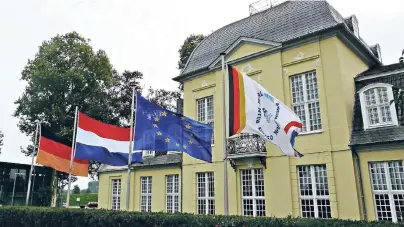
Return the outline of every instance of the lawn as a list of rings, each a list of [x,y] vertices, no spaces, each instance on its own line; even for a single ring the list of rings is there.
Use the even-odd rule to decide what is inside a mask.
[[[72,206],[87,205],[89,201],[90,202],[97,202],[98,200],[98,194],[96,193],[92,194],[71,194],[70,197],[70,204],[68,205]],[[67,202],[66,201],[66,194],[64,194],[63,197],[63,203]],[[77,201],[77,198],[80,198],[80,202]]]

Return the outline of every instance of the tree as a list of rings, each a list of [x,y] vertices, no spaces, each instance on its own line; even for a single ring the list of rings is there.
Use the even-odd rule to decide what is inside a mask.
[[[29,60],[22,73],[21,80],[25,81],[27,85],[23,93],[15,103],[17,106],[13,116],[19,118],[18,126],[20,131],[33,138],[37,120],[48,126],[50,130],[58,136],[65,137],[71,140],[75,113],[75,106],[79,106],[81,111],[86,113],[98,120],[115,124],[119,123],[119,118],[114,112],[109,95],[109,91],[113,86],[113,69],[107,56],[103,50],[94,51],[90,44],[90,40],[84,38],[76,32],[72,32],[62,35],[58,35],[47,41],[43,42],[34,58]],[[26,155],[30,155],[34,150],[32,145],[22,150]],[[66,174],[59,174],[59,180],[63,181],[67,179]],[[65,182],[60,182],[60,186],[65,185]]]
[[[4,133],[3,135],[2,131],[0,131],[0,155],[1,153],[1,148],[4,144],[3,143]]]
[[[180,58],[178,62],[178,67],[179,69],[183,69],[185,66],[192,52],[195,48],[205,37],[204,35],[200,34],[196,35],[192,34],[186,38],[184,42],[181,46],[179,50]]]
[[[114,70],[113,77],[113,86],[109,90],[109,95],[110,93],[112,107],[116,113],[119,119],[119,122],[121,126],[129,127],[131,112],[132,85],[134,86],[136,91],[142,93],[142,88],[140,82],[143,78],[143,74],[138,71],[131,71],[125,70],[121,75]]]
[[[176,111],[176,100],[180,98],[181,96],[181,92],[177,91],[169,91],[162,89],[155,89],[155,90],[150,87],[149,87],[147,96],[146,97],[149,101],[169,110],[174,111]]]
[[[37,120],[41,121],[42,125],[46,125],[49,129],[58,136],[72,140],[73,128],[75,113],[75,106],[78,106],[80,111],[85,113],[95,119],[107,123],[123,126],[129,126],[129,120],[131,108],[132,83],[138,92],[142,92],[141,82],[143,74],[137,71],[126,71],[119,73],[113,68],[106,54],[103,50],[94,51],[90,44],[90,40],[86,39],[75,32],[59,35],[43,42],[34,58],[29,60],[22,72],[21,80],[25,81],[27,85],[23,93],[15,102],[17,106],[13,116],[19,118],[18,128],[33,140]],[[163,95],[172,93],[160,89],[154,93],[153,101],[166,105],[171,100]],[[67,185],[68,174],[58,172],[58,188],[62,189]],[[89,170],[90,176],[94,178],[100,164],[90,161]],[[30,145],[20,150],[27,155],[31,155],[36,149]],[[78,178],[73,177],[73,182]]]
[[[78,185],[74,185],[73,192],[73,194],[80,194],[80,189]]]
[[[394,87],[392,88],[393,92],[393,100],[390,101],[390,105],[394,104],[392,103],[394,102],[396,109],[397,110],[399,115],[398,117],[401,118],[404,116],[404,90],[399,87]],[[404,67],[404,50],[402,50],[402,55],[399,59],[399,64],[402,66],[400,67]]]
[[[192,34],[191,35],[187,37],[182,45],[178,51],[180,56],[179,55],[180,58],[178,62],[178,69],[182,70],[185,66],[189,58],[193,51],[196,47],[205,37],[204,35],[200,34],[196,35]],[[179,90],[182,91],[183,91],[183,84],[179,84]]]
[[[40,186],[35,194],[35,198],[37,202],[36,206],[50,206],[51,196],[51,188],[48,186]]]

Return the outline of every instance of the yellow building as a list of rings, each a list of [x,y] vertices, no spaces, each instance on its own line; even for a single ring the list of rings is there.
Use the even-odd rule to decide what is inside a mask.
[[[157,152],[145,151],[143,154],[143,163],[134,164],[131,169],[131,176],[130,199],[129,209],[134,211],[173,212],[179,212],[181,209],[181,184],[182,170],[181,166],[182,160],[182,154],[175,152]],[[100,208],[118,210],[125,210],[126,204],[126,198],[127,166],[123,167],[118,167],[102,165],[99,171],[99,190],[98,203]]]
[[[403,108],[402,104],[398,103],[390,105],[390,100],[393,100],[393,89],[403,89],[404,73],[404,67],[399,64],[382,66],[368,70],[362,73],[355,78],[356,91],[356,99],[354,111],[354,117],[351,144],[350,142],[355,159],[355,169],[357,174],[358,190],[358,197],[362,199],[361,206],[367,219],[372,220],[404,221],[404,172],[403,168],[404,152],[404,145]]]
[[[361,151],[360,145],[355,152],[361,161],[357,167],[350,145],[351,136],[356,90],[354,78],[365,70],[381,66],[380,49],[378,45],[370,47],[360,38],[358,24],[355,15],[345,19],[326,1],[290,1],[230,24],[212,33],[195,48],[182,72],[174,80],[184,84],[184,115],[197,120],[211,124],[215,129],[212,143],[213,163],[205,163],[185,155],[175,163],[165,163],[135,166],[132,175],[130,210],[143,210],[208,214],[225,214],[225,199],[224,168],[228,170],[228,199],[229,213],[236,215],[285,217],[289,215],[305,217],[356,219],[376,219],[373,196],[367,166],[370,161],[398,159],[404,155],[402,151],[391,149],[386,157],[380,153]],[[301,159],[282,155],[278,148],[252,135],[242,135],[227,141],[228,165],[224,166],[223,135],[223,118],[221,53],[225,53],[225,61],[251,77],[266,88],[269,92],[296,112],[305,125],[296,140],[296,149],[305,156]],[[126,170],[112,167],[105,167],[100,172],[99,207],[113,209],[125,207],[125,194]],[[178,195],[179,206],[171,206],[172,195]],[[152,203],[145,209],[140,209],[144,203]],[[178,182],[169,176],[177,176]],[[361,190],[365,194],[362,201]],[[161,158],[172,154],[152,158]]]

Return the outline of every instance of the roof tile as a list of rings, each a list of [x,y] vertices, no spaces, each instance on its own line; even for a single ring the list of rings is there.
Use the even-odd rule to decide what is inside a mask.
[[[163,155],[147,157],[143,157],[143,163],[138,163],[132,165],[135,167],[139,167],[156,166],[163,165],[178,164],[182,163],[182,153],[169,153]],[[127,166],[112,166],[104,165],[100,168],[99,172],[120,171],[125,171],[127,170]]]
[[[390,127],[383,127],[371,129],[364,130],[361,108],[359,96],[356,92],[355,97],[354,111],[353,118],[353,124],[350,145],[359,145],[381,143],[385,142],[402,141],[404,140],[404,119],[401,113],[404,108],[404,103],[396,106],[397,114],[399,125]],[[355,77],[364,79],[355,82],[356,90],[357,91],[366,86],[370,84],[377,83],[385,83],[393,85],[393,89],[404,89],[404,73],[394,73],[394,74],[381,77],[369,77],[369,79],[366,79],[367,76],[374,76],[378,74],[396,70],[401,67],[397,64],[391,64],[393,65],[382,66],[368,70]]]
[[[282,43],[290,40],[335,26],[344,22],[344,18],[330,5],[325,1],[289,1],[279,5],[230,24],[214,32],[202,41],[199,46],[195,49],[181,75],[189,74],[196,71],[207,68],[215,59],[240,37],[254,38],[257,39]]]

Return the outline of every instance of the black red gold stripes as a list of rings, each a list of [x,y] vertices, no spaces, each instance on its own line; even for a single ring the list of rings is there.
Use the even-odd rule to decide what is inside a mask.
[[[229,65],[228,67],[229,77],[229,136],[231,136],[240,133],[243,128],[244,130],[246,119],[245,104],[244,83],[243,76],[236,68]]]
[[[37,157],[37,163],[50,167],[62,172],[69,173],[70,168],[71,150],[71,143],[70,141],[55,135],[48,130],[44,128],[41,132],[39,151]],[[72,174],[79,176],[88,176],[88,160],[82,160],[74,158],[72,169]]]

